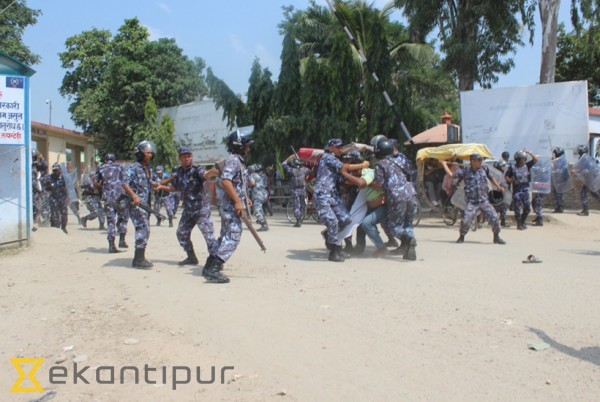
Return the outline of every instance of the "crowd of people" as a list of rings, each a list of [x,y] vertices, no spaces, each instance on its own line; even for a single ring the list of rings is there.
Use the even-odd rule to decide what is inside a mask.
[[[157,226],[165,219],[171,228],[181,202],[182,211],[176,232],[177,239],[187,256],[179,265],[198,265],[199,261],[191,239],[192,230],[197,226],[204,237],[208,256],[201,273],[208,282],[227,283],[230,279],[222,273],[224,264],[230,259],[240,243],[244,218],[253,213],[261,231],[269,230],[264,207],[268,197],[269,179],[260,164],[246,166],[246,160],[253,142],[252,135],[235,131],[226,138],[229,157],[209,169],[194,164],[191,147],[179,147],[179,165],[169,174],[162,166],[150,167],[157,151],[150,141],[140,141],[135,150],[135,162],[126,168],[115,160],[115,155],[107,153],[96,171],[81,177],[81,193],[89,214],[78,218],[83,227],[98,218],[100,229],[106,229],[109,254],[128,248],[126,237],[129,219],[135,229],[135,249],[132,266],[139,269],[151,269],[153,265],[145,256],[150,234],[150,213],[157,215]],[[390,253],[415,262],[417,244],[413,222],[418,205],[415,165],[399,150],[397,141],[379,134],[371,139],[372,152],[362,154],[355,150],[343,154],[341,139],[330,138],[317,164],[300,158],[295,154],[287,158],[281,166],[289,179],[290,199],[293,204],[294,227],[300,228],[305,218],[307,191],[311,191],[318,220],[327,227],[322,232],[330,261],[339,262],[364,252],[367,236],[376,248],[371,257],[378,258]],[[440,166],[429,162],[425,164],[423,183],[430,201],[434,207],[447,202],[462,184],[464,188],[465,203],[457,243],[463,243],[472,223],[480,215],[490,224],[495,244],[506,244],[500,236],[501,227],[509,227],[506,221],[508,209],[513,210],[518,230],[526,230],[532,206],[536,215],[532,225],[542,226],[543,193],[535,191],[530,199],[532,177],[531,172],[539,159],[531,151],[516,151],[512,162],[508,151],[502,154],[502,159],[493,164],[503,179],[492,173],[480,154],[471,154],[467,166],[456,160],[441,161]],[[34,193],[34,220],[40,213],[38,200],[45,192],[49,196],[50,224],[67,232],[68,206],[72,205],[63,165],[54,164],[49,173],[47,163],[34,151],[33,155]],[[583,208],[579,215],[589,215],[588,194],[600,200],[600,191],[593,192],[585,184],[580,192]],[[502,194],[512,189],[512,202],[509,208],[504,202],[490,203],[490,193]],[[221,221],[221,232],[216,236],[211,215],[211,206],[214,202],[218,208]],[[564,211],[561,192],[555,190],[556,214]],[[564,150],[556,147],[553,151],[553,158],[564,157]],[[578,151],[580,158],[589,152],[586,146],[579,146]],[[216,182],[216,201],[212,200],[211,182]],[[387,243],[381,236],[378,225],[387,236]],[[163,206],[167,216],[159,214]]]

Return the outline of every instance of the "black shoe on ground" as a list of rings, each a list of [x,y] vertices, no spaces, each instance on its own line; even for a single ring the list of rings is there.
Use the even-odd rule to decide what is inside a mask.
[[[68,234],[68,231],[66,227],[61,227],[62,231],[66,234]]]
[[[87,217],[82,217],[80,221],[81,225],[85,228],[87,228]]]
[[[386,244],[386,246],[390,248],[399,247],[399,245],[396,239],[392,238],[391,240],[390,238]]]
[[[132,267],[140,269],[151,269],[153,266],[153,264],[147,260],[146,261],[145,254],[145,249],[140,249],[136,248],[135,250],[135,254],[134,258],[132,262]]]
[[[564,208],[561,206],[557,206],[553,212],[554,213],[562,213],[564,212]]]
[[[119,252],[116,247],[115,245],[115,241],[113,238],[112,240],[108,240],[109,247],[108,252],[111,253],[117,253]]]
[[[105,225],[104,223],[100,223],[99,230],[105,230],[106,228],[105,229]]]
[[[408,247],[406,252],[403,256],[403,259],[411,261],[416,261],[416,248],[417,242],[416,244],[416,239],[412,238],[411,239],[407,239],[407,241]]]
[[[589,216],[589,210],[587,209],[584,209],[580,212],[576,214],[579,216]]]
[[[494,237],[493,242],[496,244],[498,244],[503,245],[507,243],[502,239],[500,238],[498,234],[495,234]]]
[[[330,250],[331,250],[328,257],[328,260],[334,262],[344,262],[345,260],[341,246],[330,244]]]
[[[543,226],[543,219],[540,217],[536,217],[536,219],[532,222],[532,226]]]
[[[169,218],[169,227],[173,227],[173,219],[171,218]]]
[[[460,244],[464,243],[465,237],[464,235],[460,235],[456,242],[456,243]]]
[[[203,275],[207,282],[212,283],[229,283],[230,281],[228,277],[224,275],[220,272],[220,267],[221,269],[223,263],[215,257],[212,257],[207,260],[207,264],[205,266],[203,270]]]
[[[189,251],[187,251],[187,258],[177,263],[181,266],[186,265],[196,265],[198,264],[198,260],[193,249]]]
[[[299,227],[297,228],[301,227],[301,219],[296,219],[296,223],[292,226],[295,227]]]
[[[404,256],[408,251],[410,244],[410,239],[406,235],[402,235],[400,238],[400,245],[395,249],[390,252],[391,255],[400,255]]]
[[[269,228],[267,224],[266,223],[262,223],[260,228],[256,230],[258,231],[256,232],[265,232],[269,230]]]
[[[125,240],[125,234],[120,234],[119,242],[118,247],[121,248],[128,248],[128,246]]]

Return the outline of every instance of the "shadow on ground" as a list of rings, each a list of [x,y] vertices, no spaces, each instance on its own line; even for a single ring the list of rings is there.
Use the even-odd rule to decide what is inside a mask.
[[[529,331],[535,334],[544,342],[548,344],[553,348],[572,357],[589,362],[597,366],[600,366],[600,346],[586,347],[580,349],[576,349],[563,344],[555,340],[541,330],[533,328],[529,328]]]

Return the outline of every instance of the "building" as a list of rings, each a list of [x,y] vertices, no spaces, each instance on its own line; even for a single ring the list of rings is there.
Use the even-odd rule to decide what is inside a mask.
[[[37,122],[31,122],[31,135],[33,148],[37,148],[38,152],[48,161],[49,165],[56,163],[71,162],[74,167],[81,173],[87,166],[88,171],[94,168],[95,162],[96,149],[91,142],[91,137],[77,131],[66,129]]]
[[[231,131],[223,117],[223,110],[217,110],[215,103],[212,99],[206,99],[199,101],[190,103],[174,107],[159,109],[159,122],[166,113],[171,117],[175,126],[175,141],[178,146],[189,146],[192,150],[195,163],[203,165],[212,165],[216,162],[224,159],[228,157],[225,139]],[[251,127],[241,129],[252,131]]]

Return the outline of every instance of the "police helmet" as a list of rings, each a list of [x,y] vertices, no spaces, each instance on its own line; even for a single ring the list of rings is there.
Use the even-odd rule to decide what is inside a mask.
[[[292,158],[287,164],[293,168],[299,168],[302,166],[301,161],[297,158]]]
[[[153,159],[156,153],[156,148],[154,144],[150,141],[145,140],[139,143],[136,148],[135,155],[137,160],[139,161],[143,160],[143,155],[144,157],[145,152],[150,152],[152,153],[152,157]]]
[[[164,170],[163,166],[160,166],[160,165],[156,167],[156,173],[159,174],[164,172]]]
[[[589,153],[589,149],[587,145],[579,145],[577,148],[577,152],[579,156]]]
[[[554,147],[553,153],[556,158],[563,156],[565,153],[564,149],[561,147],[556,147],[555,149]]]
[[[385,135],[381,134],[377,135],[374,135],[376,136],[372,137],[370,142],[371,146],[376,147],[376,146],[379,141],[386,140],[388,139]]]
[[[376,159],[382,159],[388,156],[393,155],[394,149],[393,143],[389,140],[385,139],[387,140],[380,140],[376,145],[374,150],[375,154]]]
[[[527,159],[527,155],[523,152],[521,151],[517,151],[514,156],[514,160],[518,162],[519,160],[523,159]]]
[[[503,153],[502,151],[501,157],[504,159],[509,159],[510,157],[510,155],[508,151],[504,151]]]
[[[470,160],[483,160],[483,158],[480,154],[476,153],[470,155]]]
[[[108,161],[112,161],[114,162],[116,160],[115,155],[111,153],[107,153],[106,155],[105,153],[104,159],[103,159],[106,164]]]
[[[229,134],[227,138],[227,145],[229,152],[234,154],[238,154],[242,153],[245,146],[253,143],[252,133],[246,134],[241,133],[239,129]]]
[[[501,170],[508,164],[503,160],[499,161],[494,162],[493,167],[499,170]]]

